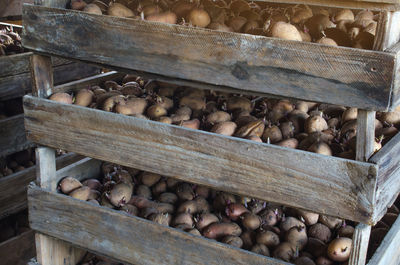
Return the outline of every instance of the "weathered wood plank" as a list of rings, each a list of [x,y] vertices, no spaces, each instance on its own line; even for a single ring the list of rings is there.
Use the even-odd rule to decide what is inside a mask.
[[[400,42],[398,43],[388,50],[389,51],[394,53],[397,54],[396,59],[397,57],[396,64],[394,78],[394,82],[392,86],[392,88],[393,94],[391,99],[392,103],[391,102],[392,108],[390,108],[390,110],[394,110],[400,103]]]
[[[395,54],[339,47],[329,47],[312,43],[296,42],[264,37],[194,28],[90,14],[75,11],[26,5],[24,9],[25,32],[24,43],[27,47],[40,52],[104,64],[110,66],[119,67],[165,75],[182,79],[187,79],[246,90],[322,102],[352,106],[365,109],[388,110],[395,59]],[[111,40],[118,40],[118,44],[104,39]]]
[[[22,12],[22,4],[24,3],[28,3],[32,4],[35,2],[32,0],[3,0],[1,1],[0,2],[0,6],[2,7],[0,10],[0,17],[17,16],[21,16]]]
[[[351,255],[349,261],[349,265],[365,265],[367,256],[367,253],[370,235],[371,230],[371,226],[369,225],[362,224],[358,224],[355,229],[353,237],[353,249],[352,247]]]
[[[30,58],[31,71],[32,81],[32,94],[36,96],[46,98],[51,95],[54,83],[53,70],[51,59],[51,57],[41,55],[33,54]]]
[[[386,11],[382,11],[380,15],[379,21],[377,26],[373,49],[375,50],[382,51],[386,50],[394,45],[399,42],[400,38],[400,11],[392,12]]]
[[[337,158],[240,139],[160,123],[72,105],[65,105],[55,102],[30,96],[24,96],[25,121],[28,137],[31,141],[43,145],[75,152],[87,156],[168,176],[172,176],[192,182],[239,194],[251,195],[257,198],[315,211],[352,220],[372,223],[376,221],[371,219],[374,201],[370,201],[370,193],[374,186],[377,167],[371,164]],[[343,207],[335,207],[340,203]]]
[[[287,263],[259,255],[210,240],[151,222],[137,217],[133,217],[123,213],[81,201],[59,194],[54,194],[31,185],[28,192],[30,209],[30,220],[32,228],[48,235],[53,236],[100,254],[133,264],[203,264],[207,256],[207,264],[247,264],[289,265]]]
[[[376,204],[376,209],[375,213],[376,219],[381,219],[386,212],[387,208],[393,203],[397,197],[400,191],[400,134],[397,134],[376,154],[369,161],[376,164],[379,166],[379,174],[377,179]]]
[[[375,116],[376,112],[374,111],[358,110],[357,121],[357,129],[356,156],[356,160],[361,161],[368,161],[371,156],[374,152],[375,134]]]
[[[0,258],[1,256],[0,264],[7,265],[26,265],[35,255],[35,241],[34,239],[35,237],[33,229],[23,233],[4,242],[0,243]]]
[[[2,178],[0,178],[0,219],[27,208],[27,193],[26,195],[27,187],[30,182],[34,181],[36,178],[35,174],[36,170],[36,166],[34,166],[24,170]],[[68,174],[73,172],[66,170],[68,165],[72,164],[84,158],[76,154],[71,153],[60,157],[56,158],[57,177],[64,176]],[[64,168],[64,170],[60,170]]]
[[[396,265],[400,264],[400,250],[399,252],[400,246],[400,218],[397,218],[396,222],[395,222],[377,250],[367,265]]]
[[[25,72],[27,73],[0,78],[0,100],[7,100],[19,97],[21,97],[27,93],[31,93],[32,89],[31,82],[32,84],[31,76],[29,72]],[[100,72],[99,68],[87,64],[74,62],[75,63],[70,63],[61,65],[54,67],[54,78],[55,84],[60,84],[74,80],[82,78],[96,74]]]
[[[33,146],[33,143],[29,142],[26,138],[24,123],[24,119],[23,114],[21,114],[1,120],[0,121],[0,157],[3,157],[13,153],[21,151]]]

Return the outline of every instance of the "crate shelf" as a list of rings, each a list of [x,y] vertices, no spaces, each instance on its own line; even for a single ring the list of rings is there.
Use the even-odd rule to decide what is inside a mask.
[[[35,234],[33,230],[29,230],[21,234],[6,241],[0,243],[0,255],[2,258],[1,263],[3,264],[22,265],[26,265],[29,260],[36,255],[35,248]]]

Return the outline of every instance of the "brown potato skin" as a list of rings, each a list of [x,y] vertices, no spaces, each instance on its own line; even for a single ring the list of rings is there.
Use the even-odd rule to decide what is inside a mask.
[[[203,236],[204,236],[211,239],[217,239],[226,236],[230,235],[235,236],[239,236],[242,232],[242,228],[241,230],[240,226],[235,223],[214,223],[205,228],[203,232]]]

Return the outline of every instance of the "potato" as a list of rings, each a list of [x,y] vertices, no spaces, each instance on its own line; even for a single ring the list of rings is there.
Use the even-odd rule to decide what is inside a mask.
[[[322,117],[318,115],[314,116],[310,116],[305,122],[305,132],[309,134],[313,133],[314,132],[320,132],[325,130],[329,128],[328,127],[326,120]]]
[[[114,107],[118,104],[126,102],[125,101],[125,97],[121,95],[115,95],[110,97],[105,100],[104,100],[102,108],[105,111],[109,111],[109,112],[113,111]]]
[[[297,211],[298,215],[304,219],[304,223],[308,226],[313,225],[317,223],[319,218],[319,214],[304,210],[299,209],[295,210]]]
[[[304,225],[304,223],[297,219],[297,218],[289,216],[290,217],[287,217],[283,220],[282,221],[280,225],[280,229],[284,231],[285,232],[289,231],[291,228],[296,227],[303,227]]]
[[[191,200],[190,201],[186,201],[179,205],[178,210],[177,208],[177,213],[187,213],[194,214],[198,212],[198,210],[197,203],[195,201]]]
[[[158,195],[167,191],[167,185],[165,180],[160,180],[159,182],[152,186],[151,190],[152,190],[153,195],[158,196]]]
[[[282,132],[281,131],[278,126],[274,125],[273,125],[266,128],[265,129],[263,133],[262,138],[264,142],[268,142],[274,144],[281,141],[283,138]]]
[[[299,32],[296,27],[288,23],[283,22],[279,21],[272,26],[271,31],[271,36],[274,37],[287,40],[302,41],[302,38]]]
[[[94,93],[90,90],[86,89],[81,89],[77,94],[75,97],[75,101],[74,104],[85,107],[89,106],[91,104],[94,97]],[[87,7],[91,5],[89,3],[89,5]],[[97,6],[93,4],[93,5],[97,7]]]
[[[319,222],[325,225],[330,229],[334,229],[341,226],[343,222],[341,219],[333,217],[328,216],[320,215],[319,220]]]
[[[172,215],[168,213],[156,213],[158,214],[154,214],[150,215],[149,220],[150,220],[161,225],[169,226],[171,222],[172,218]]]
[[[144,17],[145,17],[162,12],[162,8],[161,10],[160,6],[153,4],[148,5],[144,6],[142,10]]]
[[[90,188],[86,186],[83,186],[77,189],[74,189],[70,194],[69,192],[69,196],[73,197],[73,198],[86,201],[90,198],[91,190]]]
[[[212,127],[210,131],[215,133],[224,135],[228,136],[232,136],[234,133],[237,127],[236,123],[229,121],[225,121],[227,122],[221,122],[216,124]]]
[[[182,121],[179,125],[186,128],[197,130],[200,128],[200,121],[197,119],[191,119],[193,120]]]
[[[328,245],[327,253],[328,257],[334,261],[339,262],[343,262],[347,260],[350,256],[351,251],[352,247],[352,239],[351,239],[344,237],[340,237],[335,239]]]
[[[270,256],[270,252],[268,248],[264,245],[260,244],[256,244],[251,248],[250,252],[251,251],[258,254],[266,256]]]
[[[197,196],[201,196],[206,199],[209,197],[210,192],[210,188],[209,188],[205,186],[200,185],[196,185],[195,190],[194,188],[195,192],[195,193]]]
[[[87,4],[86,3],[85,1],[81,0],[71,0],[71,3],[70,4],[72,9],[75,10],[83,10]]]
[[[192,110],[202,110],[204,109],[206,105],[205,101],[203,97],[193,96],[186,96],[182,98],[181,98],[179,102],[179,106],[181,107],[186,106],[190,108]]]
[[[241,216],[242,222],[243,227],[244,227],[249,230],[255,230],[259,228],[261,224],[261,219],[258,215],[248,212]]]
[[[324,256],[320,256],[314,261],[316,261],[316,265],[333,265],[333,261],[331,261],[331,260]]]
[[[318,239],[311,237],[309,237],[308,240],[305,250],[306,251],[313,255],[315,257],[321,256],[326,254],[327,246],[325,243]]]
[[[245,206],[240,203],[231,203],[229,204],[228,204],[225,210],[225,214],[232,220],[237,220],[238,218],[239,217],[245,213],[249,212],[249,211]]]
[[[146,112],[148,117],[152,119],[156,119],[166,115],[167,114],[167,110],[161,106],[160,106],[156,104],[149,107]]]
[[[211,23],[206,27],[213,30],[229,32],[233,32],[233,29],[224,24],[219,23],[215,22],[213,22]]]
[[[142,184],[142,185],[137,186],[136,191],[136,195],[141,196],[145,198],[150,199],[152,198],[152,194],[150,188],[147,186]]]
[[[188,22],[192,25],[196,27],[200,27],[204,28],[208,26],[210,24],[211,20],[210,16],[209,15],[204,9],[199,8],[195,8],[191,10],[187,16],[186,21]]]
[[[308,148],[308,151],[316,153],[325,155],[332,156],[332,151],[329,145],[322,141],[317,141]]]
[[[127,213],[131,215],[136,216],[138,215],[138,211],[137,207],[133,206],[135,205],[126,204],[121,207],[121,211],[127,212]]]
[[[304,22],[308,19],[312,17],[313,15],[313,13],[311,9],[305,8],[306,9],[301,9],[297,10],[291,18],[291,22],[296,24]]]
[[[72,96],[67,93],[59,92],[53,94],[48,98],[51,100],[59,102],[65,104],[72,104],[73,102]]]
[[[176,14],[170,11],[168,11],[161,13],[157,14],[153,14],[146,17],[146,20],[156,22],[158,22],[170,24],[176,24],[177,20],[177,18]]]
[[[331,231],[327,226],[320,223],[316,223],[309,228],[308,232],[308,236],[319,239],[325,243],[327,243],[330,241],[331,237],[332,236]]]
[[[284,122],[280,124],[280,130],[282,133],[283,140],[284,139],[293,138],[294,136],[295,131],[295,127],[294,127],[292,122],[290,121],[286,122]]]
[[[354,230],[355,230],[353,226],[347,225],[345,226],[341,226],[338,230],[338,234],[340,237],[344,237],[353,238]]]
[[[156,174],[148,172],[144,172],[140,177],[142,184],[146,185],[146,186],[150,187],[157,183],[161,178],[161,175]]]
[[[292,245],[288,242],[284,242],[282,243],[276,247],[273,253],[273,257],[276,258],[289,262],[291,261],[295,254],[294,249],[293,251]]]
[[[307,257],[303,257],[305,256],[301,257],[300,257],[295,260],[294,264],[297,265],[316,265],[314,261],[311,258]]]
[[[159,201],[163,203],[175,204],[177,202],[178,198],[176,194],[169,192],[164,192],[159,195],[158,200]]]
[[[230,235],[235,236],[239,236],[242,232],[240,226],[235,223],[213,223],[204,229],[203,236],[204,236],[211,239],[217,239]]]
[[[193,218],[191,214],[189,213],[181,213],[177,215],[176,215],[173,220],[173,225],[183,224],[187,224],[188,226],[193,227]]]
[[[102,185],[100,181],[96,179],[88,179],[84,181],[81,183],[85,186],[87,186],[94,190],[99,190],[99,192],[102,188]]]
[[[341,9],[343,10],[339,10],[334,16],[334,21],[337,22],[344,20],[349,20],[353,21],[355,18],[353,12],[349,9]]]
[[[229,113],[222,111],[217,111],[210,114],[206,117],[206,123],[213,125],[217,123],[229,121],[231,121],[231,116]]]
[[[256,240],[257,244],[262,244],[268,247],[269,248],[274,248],[280,244],[280,240],[278,235],[275,233],[271,231],[261,231],[256,234]]]
[[[400,124],[400,111],[396,111],[398,110],[391,112],[387,112],[381,113],[380,117],[379,115],[379,120],[383,123],[387,122],[385,123],[396,125]]]
[[[323,37],[319,39],[315,42],[317,43],[327,45],[334,46],[338,46],[338,45],[335,40],[331,39],[332,38]]]
[[[118,103],[115,107],[115,111],[118,113],[126,115],[132,115],[143,114],[147,106],[147,102],[145,99],[141,98],[130,98],[130,99]]]
[[[238,137],[246,138],[252,136],[254,136],[261,137],[264,131],[265,127],[264,122],[261,120],[258,120],[251,122],[241,127],[236,131],[235,136]]]
[[[100,201],[100,205],[108,208],[113,208],[115,207],[111,204],[106,195],[106,193],[103,193],[101,196]]]
[[[97,200],[100,196],[101,195],[99,191],[91,189],[87,200]]]
[[[59,184],[59,186],[61,190],[64,194],[68,194],[72,192],[72,191],[81,187],[82,187],[82,183],[78,180],[72,177],[64,177]]]
[[[133,186],[122,182],[117,184],[116,184],[110,192],[109,197],[110,202],[114,205],[114,206],[119,207],[125,204],[130,201],[132,194],[133,190]]]
[[[214,214],[205,212],[203,212],[195,218],[196,226],[197,229],[201,231],[202,230],[206,227],[213,223],[215,223],[219,222],[219,218]]]
[[[290,139],[286,139],[281,141],[275,144],[282,147],[283,147],[296,149],[298,145],[298,143],[297,139],[293,138],[288,138]]]
[[[187,183],[183,183],[179,185],[176,190],[176,194],[179,198],[180,200],[184,201],[189,200],[193,200],[195,196],[195,194],[191,185]]]
[[[276,225],[278,221],[278,217],[276,213],[273,209],[263,209],[259,214],[260,217],[262,221],[262,223],[268,226],[272,226]]]
[[[292,245],[294,249],[303,250],[306,245],[308,241],[308,238],[305,226],[296,226],[287,231],[285,239],[288,242]]]
[[[251,112],[253,108],[251,101],[248,98],[244,97],[232,96],[227,99],[226,106],[228,111],[232,112],[236,110],[247,111]]]
[[[245,24],[246,24],[247,20],[245,17],[237,16],[233,16],[228,22],[228,27],[232,29],[235,32],[241,32],[241,30]]]
[[[235,236],[229,235],[222,238],[221,242],[227,244],[228,244],[235,247],[241,248],[243,246],[243,242],[241,238],[239,236]]]
[[[99,6],[93,3],[86,5],[83,10],[84,12],[88,12],[89,13],[101,15],[102,13],[102,11]]]
[[[111,2],[107,11],[107,14],[111,16],[124,17],[134,17],[134,13],[132,10],[121,4],[116,2]]]

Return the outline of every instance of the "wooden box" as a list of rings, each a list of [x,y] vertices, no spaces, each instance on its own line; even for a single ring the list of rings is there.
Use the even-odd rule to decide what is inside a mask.
[[[30,224],[33,229],[44,234],[64,241],[75,246],[130,264],[238,264],[289,265],[289,263],[250,252],[198,236],[193,235],[174,228],[160,225],[138,217],[131,216],[126,213],[79,200],[41,188],[32,183],[28,189],[29,211]],[[386,237],[382,245],[368,264],[373,265],[395,265],[400,257],[400,252],[398,251],[400,231],[400,220],[398,219]],[[69,171],[74,168],[75,175],[70,175],[82,180],[91,177],[97,177],[100,171],[100,162],[89,158],[84,159],[70,166]],[[348,265],[363,264],[356,261],[350,261]],[[355,247],[358,246],[357,237],[353,238]],[[60,174],[53,182],[57,183],[60,179]]]
[[[266,37],[196,28],[94,14],[58,8],[65,8],[65,1],[49,1],[50,7],[24,5],[23,18],[26,27],[23,37],[23,43],[28,48],[41,53],[66,57],[129,70],[135,70],[163,76],[168,76],[181,81],[190,80],[209,87],[219,89],[223,86],[231,89],[254,93],[269,94],[312,101],[336,104],[371,110],[387,111],[395,108],[400,103],[399,78],[400,63],[399,59],[400,45],[394,45],[400,39],[400,11],[391,11],[381,10],[375,42],[375,51],[341,47],[335,47],[312,43],[290,41]],[[351,3],[360,1],[341,1]],[[335,3],[340,1],[329,1]]]

